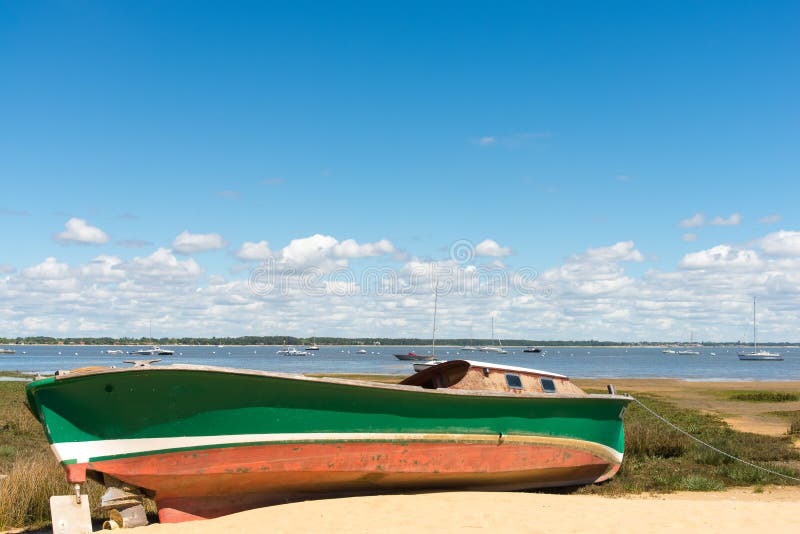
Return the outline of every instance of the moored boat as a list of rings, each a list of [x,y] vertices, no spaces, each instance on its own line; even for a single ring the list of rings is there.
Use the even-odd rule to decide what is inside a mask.
[[[435,360],[436,356],[431,354],[432,355],[424,355],[418,354],[412,350],[407,353],[395,353],[394,355],[397,359],[405,361],[424,361]]]
[[[39,380],[26,385],[27,398],[71,484],[83,484],[89,477],[109,485],[118,481],[155,499],[162,523],[214,517],[267,504],[341,494],[360,494],[434,488],[506,490],[586,484],[606,480],[616,473],[622,460],[624,443],[622,417],[629,396],[586,394],[561,374],[456,359],[412,375],[399,384],[393,384],[191,365],[145,366],[122,369],[91,369]]]
[[[522,352],[527,353],[538,353],[542,352],[540,348],[538,347],[525,347]]]

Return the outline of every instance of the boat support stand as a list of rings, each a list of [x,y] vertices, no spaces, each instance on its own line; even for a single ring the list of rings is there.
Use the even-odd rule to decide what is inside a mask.
[[[54,534],[88,534],[92,532],[92,526],[88,494],[82,492],[82,485],[77,483],[74,486],[74,495],[62,495],[50,497],[50,506],[52,525]]]

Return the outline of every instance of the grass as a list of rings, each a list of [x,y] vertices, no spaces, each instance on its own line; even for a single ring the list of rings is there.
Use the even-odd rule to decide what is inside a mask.
[[[654,419],[639,406],[631,404],[625,415],[626,437],[625,459],[619,472],[612,480],[605,483],[574,489],[579,493],[618,495],[643,492],[714,491],[737,486],[754,486],[758,492],[769,484],[787,484],[785,480],[738,463],[705,448]],[[14,528],[40,528],[49,525],[49,495],[71,493],[62,469],[53,457],[41,427],[24,405],[24,382],[0,382],[0,473],[9,476],[0,483],[0,530]],[[704,414],[696,410],[678,408],[670,403],[652,396],[637,395],[645,404],[686,430],[719,448],[734,455],[796,477],[800,463],[800,451],[792,445],[792,436],[773,437],[735,431],[717,416]],[[90,481],[87,485],[94,519],[101,520],[105,514],[97,510],[103,487]],[[794,433],[800,433],[800,411],[779,413],[793,421]],[[399,381],[402,377],[386,376],[381,380],[389,383]],[[374,376],[351,375],[347,377],[374,380]],[[154,509],[152,502],[146,501],[146,506],[151,513]]]
[[[769,412],[770,414],[787,419],[789,422],[789,428],[787,432],[789,435],[796,436],[800,435],[800,410],[796,410],[792,411],[779,411]]]
[[[661,423],[635,404],[631,404],[625,415],[626,441],[625,459],[618,474],[607,483],[577,488],[578,493],[617,495],[642,492],[715,491],[733,487],[792,483],[787,480],[744,465],[703,446]],[[639,395],[639,399],[652,409],[695,436],[730,454],[789,476],[800,477],[800,450],[794,447],[791,436],[776,437],[736,431],[730,428],[721,418],[694,410],[679,409],[670,403],[651,397]]]
[[[800,400],[800,395],[794,393],[766,391],[728,391],[721,394],[731,400],[750,402],[792,402]]]

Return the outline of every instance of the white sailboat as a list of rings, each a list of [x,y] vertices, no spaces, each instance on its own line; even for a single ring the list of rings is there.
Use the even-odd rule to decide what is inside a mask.
[[[747,352],[739,353],[738,356],[740,360],[758,361],[782,361],[783,357],[778,353],[774,353],[764,350],[758,350],[757,345],[756,314],[756,300],[754,297],[753,302],[753,352]]]
[[[498,339],[498,345],[491,345],[480,347],[479,351],[501,354],[507,354],[507,351],[502,348],[502,342]],[[491,335],[492,343],[494,343],[494,318],[495,317],[491,316]]]

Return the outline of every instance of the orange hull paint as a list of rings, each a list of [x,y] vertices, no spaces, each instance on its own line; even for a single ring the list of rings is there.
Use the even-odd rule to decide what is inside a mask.
[[[78,475],[84,468],[108,474],[128,483],[152,491],[159,508],[161,522],[173,522],[214,517],[288,500],[316,498],[324,496],[362,494],[413,489],[449,488],[506,490],[584,484],[608,479],[618,470],[619,464],[613,459],[587,449],[552,445],[503,442],[462,443],[452,442],[412,442],[402,443],[345,442],[254,445],[170,453],[78,464],[69,470]]]

